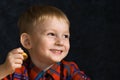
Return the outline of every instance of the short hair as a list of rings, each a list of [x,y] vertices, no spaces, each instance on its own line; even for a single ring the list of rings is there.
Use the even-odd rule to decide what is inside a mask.
[[[49,19],[47,18],[51,18],[56,17],[56,18],[64,20],[69,26],[70,24],[70,23],[67,17],[64,12],[63,12],[59,9],[55,7],[51,6],[47,6],[41,5],[43,6],[37,5],[35,5],[31,7],[25,12],[21,15],[18,21],[18,25],[20,32],[20,34],[25,33],[30,33],[32,30],[34,25],[38,22],[40,23],[43,22],[43,21]]]

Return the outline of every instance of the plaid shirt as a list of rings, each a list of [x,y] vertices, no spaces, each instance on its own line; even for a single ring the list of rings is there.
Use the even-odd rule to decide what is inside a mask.
[[[63,61],[60,62],[55,64],[49,69],[45,72],[41,70],[36,67],[29,61],[22,66],[23,67],[19,69],[15,69],[17,70],[13,73],[15,74],[12,74],[1,80],[89,80],[91,79],[87,77],[84,73],[85,72],[80,71],[77,65],[73,62],[68,62],[63,60]]]

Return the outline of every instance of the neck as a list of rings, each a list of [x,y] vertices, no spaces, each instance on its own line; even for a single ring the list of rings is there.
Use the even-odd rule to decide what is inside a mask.
[[[53,66],[53,64],[49,66],[44,69],[44,71],[46,71]]]
[[[46,71],[53,66],[54,62],[53,64],[51,63],[52,64],[47,64],[44,62],[32,59],[32,61],[36,67],[44,71]]]

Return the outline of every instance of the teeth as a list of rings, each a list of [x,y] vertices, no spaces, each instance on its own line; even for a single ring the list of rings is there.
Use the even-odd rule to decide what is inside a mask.
[[[53,51],[57,53],[61,51]]]
[[[55,53],[59,53],[59,54],[63,51],[57,50],[50,50]]]

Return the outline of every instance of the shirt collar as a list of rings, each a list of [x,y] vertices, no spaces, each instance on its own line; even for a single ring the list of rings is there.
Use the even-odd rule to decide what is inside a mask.
[[[44,75],[48,75],[52,77],[54,80],[59,79],[60,75],[60,64],[62,63],[59,62],[57,63],[56,63],[50,68],[46,71]],[[32,62],[33,61],[30,61],[29,66],[30,73],[29,73],[31,78],[31,75],[33,80],[37,75],[39,75],[40,72],[42,72],[44,71],[40,69],[35,66]]]

